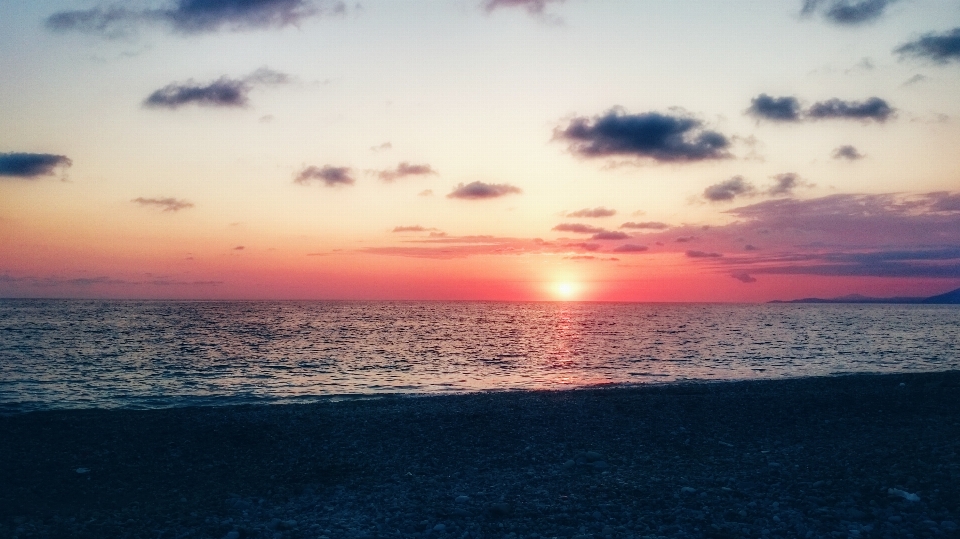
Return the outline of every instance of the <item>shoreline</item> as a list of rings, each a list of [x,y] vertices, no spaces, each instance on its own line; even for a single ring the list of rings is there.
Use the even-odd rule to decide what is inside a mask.
[[[932,373],[880,374],[726,382],[688,382],[548,391],[500,391],[447,395],[394,395],[299,404],[266,404],[184,408],[38,411],[0,417],[0,458],[0,536],[7,537],[403,537],[808,537],[858,537],[942,536],[957,533],[960,509],[960,371]]]

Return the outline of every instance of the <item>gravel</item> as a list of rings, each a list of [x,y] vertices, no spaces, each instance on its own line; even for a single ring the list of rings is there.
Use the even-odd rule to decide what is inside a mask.
[[[165,409],[48,411],[0,417],[0,537],[301,538],[584,538],[731,537],[784,538],[957,537],[960,515],[960,372],[894,375],[864,375],[770,381],[597,388],[556,392],[507,392],[425,397],[391,397],[310,404]]]

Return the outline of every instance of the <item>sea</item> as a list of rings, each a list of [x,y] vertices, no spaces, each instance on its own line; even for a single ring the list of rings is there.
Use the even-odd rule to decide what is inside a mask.
[[[511,390],[557,390],[599,386],[827,376],[860,373],[928,372],[960,369],[960,305],[817,304],[697,304],[535,302],[189,301],[0,300],[0,413],[83,408],[151,408],[304,402],[375,397],[386,394],[440,394]]]

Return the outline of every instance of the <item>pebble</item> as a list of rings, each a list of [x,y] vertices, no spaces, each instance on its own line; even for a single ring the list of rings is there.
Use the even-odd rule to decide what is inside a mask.
[[[230,531],[225,535],[223,539],[239,539],[240,535],[238,531]]]
[[[446,525],[442,523],[437,523],[433,528],[434,531],[438,532],[442,532],[446,530]]]
[[[458,503],[464,503],[468,502],[470,498],[465,495],[461,495],[456,497],[455,502]]]

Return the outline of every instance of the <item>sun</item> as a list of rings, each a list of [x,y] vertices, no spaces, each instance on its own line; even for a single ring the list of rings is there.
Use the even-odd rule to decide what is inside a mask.
[[[562,300],[569,300],[573,298],[577,290],[576,284],[569,282],[559,282],[554,284],[554,291],[558,297]]]

